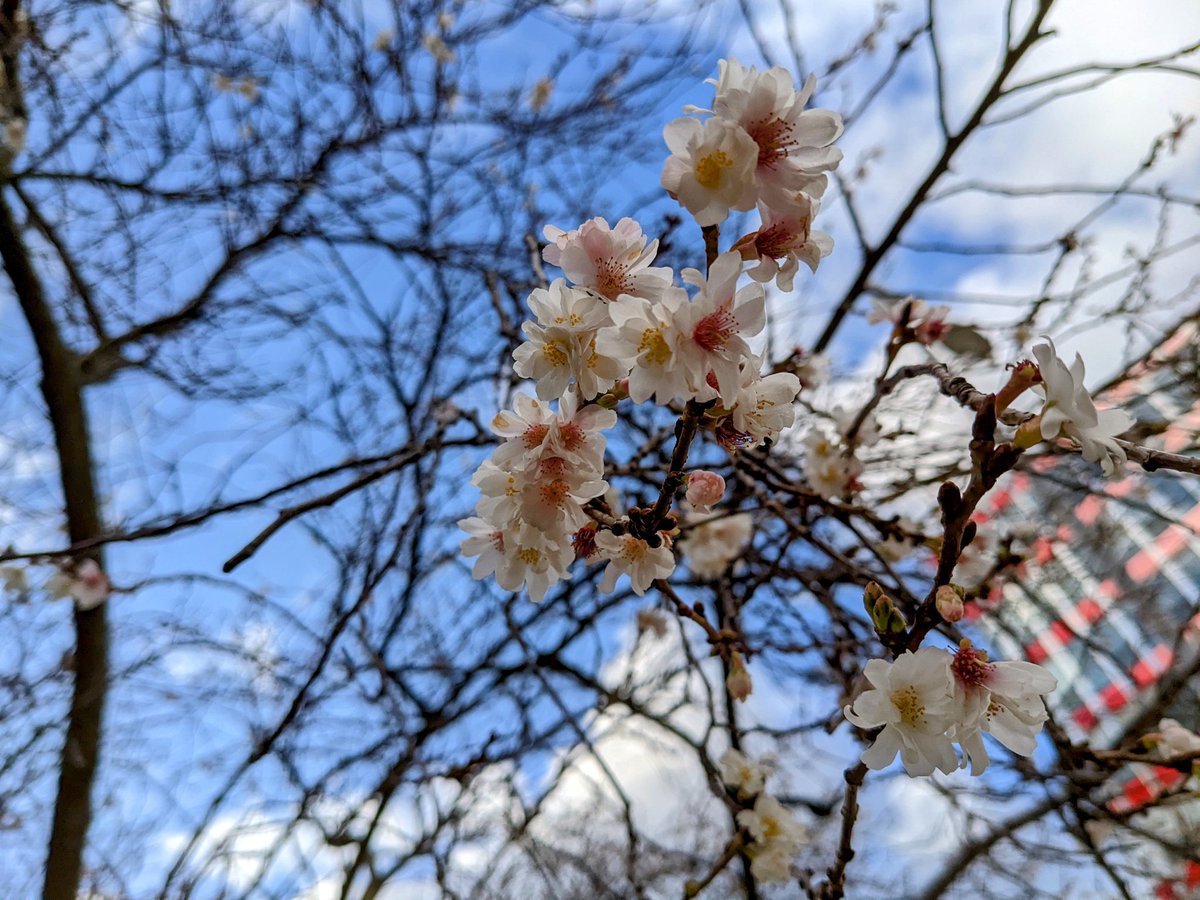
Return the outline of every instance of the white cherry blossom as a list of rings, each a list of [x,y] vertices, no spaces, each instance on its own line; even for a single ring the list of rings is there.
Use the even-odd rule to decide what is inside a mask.
[[[728,748],[719,759],[719,767],[723,782],[730,787],[737,789],[739,796],[745,799],[758,795],[764,790],[766,780],[775,768],[773,759],[765,758],[755,762],[736,749]]]
[[[477,516],[463,519],[458,521],[459,528],[467,533],[468,537],[462,541],[460,548],[463,556],[477,557],[472,570],[472,578],[479,580],[493,574],[502,566],[507,565],[505,554],[506,546],[504,531],[497,528],[489,522]]]
[[[903,321],[909,328],[918,329],[926,322],[942,322],[949,312],[949,307],[945,305],[930,306],[923,300],[911,296],[897,301],[878,298],[872,298],[871,308],[866,317],[868,324],[877,324],[890,321],[894,326]]]
[[[828,380],[831,364],[829,357],[823,353],[812,353],[797,347],[793,354],[793,364],[791,369],[799,378],[802,388],[813,388],[822,385]]]
[[[955,694],[960,710],[952,736],[963,748],[965,765],[970,763],[972,774],[981,774],[990,761],[982,740],[982,732],[988,732],[1015,754],[1030,757],[1036,746],[1036,738],[1048,716],[1042,696],[1057,688],[1057,679],[1043,667],[1024,661],[988,661],[986,654],[973,648],[968,640],[955,652],[951,667],[954,678]]]
[[[477,515],[500,528],[508,528],[521,517],[523,492],[529,479],[524,470],[502,468],[489,459],[484,461],[472,476],[471,483],[480,489],[482,496],[476,507]]]
[[[629,378],[629,395],[636,404],[654,397],[657,403],[664,405],[675,399],[690,399],[695,394],[686,360],[682,352],[685,341],[691,343],[688,297],[681,287],[671,287],[655,302],[627,295],[612,303],[608,307],[614,326],[600,330],[596,343],[597,351],[604,355],[633,362]]]
[[[870,769],[882,769],[891,764],[898,751],[906,771],[911,775],[928,775],[936,768],[948,774],[958,768],[958,759],[946,732],[955,722],[958,709],[950,667],[951,657],[947,651],[936,648],[921,648],[915,652],[907,651],[893,662],[873,658],[866,664],[865,675],[871,687],[843,710],[847,719],[859,727],[869,729],[883,726],[873,745],[862,754],[862,760]]]
[[[608,300],[616,300],[622,293],[656,300],[673,279],[670,267],[649,267],[657,252],[658,240],[653,240],[647,246],[647,238],[638,222],[628,217],[622,218],[612,229],[602,216],[584,222],[578,229],[567,232],[552,225],[545,226],[544,235],[552,243],[542,250],[546,262],[560,267],[574,284],[588,289]]]
[[[588,467],[597,472],[603,469],[603,456],[606,443],[603,432],[616,424],[617,417],[614,411],[595,404],[581,405],[579,395],[569,391],[560,401],[558,413],[551,424],[548,435],[548,445],[556,455],[575,460],[579,466]]]
[[[781,432],[795,423],[795,400],[800,390],[800,378],[789,372],[781,372],[762,377],[758,374],[762,366],[762,361],[752,357],[743,365],[740,388],[731,411],[732,424],[737,431],[748,436],[750,447],[768,439],[777,440]]]
[[[740,811],[737,816],[737,823],[749,832],[753,839],[748,851],[752,861],[751,870],[755,877],[765,882],[790,880],[790,863],[806,840],[806,832],[790,811],[775,798],[766,793],[760,793],[752,809]]]
[[[644,594],[656,579],[668,577],[675,568],[675,563],[668,538],[661,534],[659,546],[653,547],[646,541],[631,534],[615,535],[608,531],[601,531],[596,536],[596,543],[600,556],[610,561],[599,585],[600,592],[609,593],[614,589],[617,580],[621,574],[628,574],[633,591],[640,596]]]
[[[713,112],[717,118],[737,123],[748,133],[758,148],[756,172],[761,198],[770,205],[787,204],[792,192],[802,189],[811,177],[835,169],[842,159],[841,151],[830,146],[844,130],[841,116],[829,110],[805,108],[815,88],[815,77],[810,76],[801,90],[797,93],[791,74],[780,66],[761,73],[730,59],[719,61]]]
[[[57,599],[72,597],[78,609],[87,610],[95,608],[108,599],[111,592],[111,586],[107,576],[96,561],[86,558],[76,564],[64,563],[65,567],[51,576],[47,583],[46,588],[51,595]]]
[[[753,517],[748,513],[703,517],[688,517],[689,524],[680,543],[680,551],[687,561],[688,567],[697,578],[708,580],[717,579],[737,559],[749,545],[753,534]]]
[[[518,591],[525,585],[531,599],[536,602],[541,600],[550,586],[563,578],[573,559],[573,554],[568,542],[551,540],[538,530],[518,524],[508,528],[498,529],[488,521],[478,517],[459,520],[459,527],[470,535],[462,542],[461,551],[465,556],[478,556],[472,572],[473,579],[481,579],[493,574],[500,587],[509,591]]]
[[[760,228],[738,241],[734,246],[746,261],[757,260],[759,264],[747,272],[753,280],[764,283],[774,280],[781,291],[789,292],[793,289],[795,275],[801,262],[815,273],[821,259],[832,252],[833,240],[827,233],[812,230],[813,218],[819,209],[819,202],[800,191],[792,196],[792,201],[785,206],[773,208],[760,203],[759,210],[762,220]]]
[[[567,286],[563,279],[557,279],[546,289],[535,289],[527,299],[538,322],[524,322],[522,329],[528,339],[514,350],[514,370],[519,376],[535,380],[537,396],[545,401],[560,397],[573,380],[586,399],[596,396],[626,374],[628,367],[621,361],[596,352],[595,338],[599,329],[611,324],[606,302],[588,291]]]
[[[1084,459],[1090,462],[1100,462],[1105,475],[1114,475],[1127,460],[1125,451],[1116,441],[1117,436],[1132,427],[1135,419],[1118,409],[1098,410],[1084,384],[1085,369],[1083,361],[1078,352],[1070,369],[1058,355],[1052,341],[1046,337],[1046,343],[1035,346],[1033,350],[1043,382],[1034,386],[1046,399],[1041,411],[1040,432],[1043,440],[1052,440],[1063,434],[1078,443]]]
[[[711,384],[708,376],[711,372],[717,383],[716,391],[724,406],[732,407],[740,387],[740,371],[743,363],[753,358],[745,338],[757,335],[765,325],[765,294],[760,284],[749,284],[738,291],[737,283],[742,272],[742,262],[739,253],[730,251],[719,256],[710,267],[706,278],[697,269],[685,269],[681,274],[683,280],[699,287],[699,292],[687,309],[691,317],[687,327],[692,341],[683,344],[684,359],[692,372],[692,382],[702,386],[700,398],[705,399]],[[762,364],[755,360],[756,370]]]
[[[847,454],[841,440],[832,438],[819,428],[813,428],[805,437],[803,442],[806,452],[803,462],[803,470],[810,487],[824,498],[835,499],[843,496],[852,489],[853,483],[862,470],[861,464],[853,455]]]
[[[518,591],[524,584],[532,601],[537,602],[543,599],[549,587],[566,577],[566,573],[574,557],[569,542],[559,539],[550,539],[542,532],[527,527],[513,531],[509,543],[514,548],[506,566],[497,569],[496,576],[498,584],[507,591]]]
[[[857,430],[855,439],[859,446],[870,446],[876,443],[882,435],[882,429],[874,413],[870,412],[863,419]],[[852,407],[844,407],[837,405],[830,410],[830,415],[839,435],[844,439],[859,416],[860,410]]]
[[[1161,718],[1158,724],[1158,731],[1145,736],[1144,740],[1152,744],[1154,749],[1160,758],[1167,758],[1187,754],[1200,754],[1200,735],[1190,731],[1173,718]]]
[[[539,461],[536,479],[527,481],[521,486],[520,503],[520,519],[542,531],[564,536],[582,527],[590,521],[582,506],[587,501],[604,493],[609,485],[594,471],[577,467],[563,457],[545,456]]]
[[[523,393],[518,393],[513,396],[513,410],[502,410],[493,417],[489,427],[495,434],[506,439],[493,453],[491,459],[497,466],[522,468],[537,459],[557,417],[548,403]]]
[[[715,118],[701,122],[694,118],[684,117],[671,121],[664,129],[664,137],[672,154],[666,161],[661,178],[662,186],[691,212],[701,226],[723,223],[731,209],[745,211],[754,208],[757,196],[754,174],[760,151],[749,134],[737,125]]]

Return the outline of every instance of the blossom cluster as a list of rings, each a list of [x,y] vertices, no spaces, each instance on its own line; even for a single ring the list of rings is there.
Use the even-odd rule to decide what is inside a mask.
[[[753,799],[753,806],[737,813],[737,824],[747,832],[751,840],[745,851],[751,860],[751,870],[754,877],[763,882],[781,882],[790,880],[790,865],[806,838],[806,832],[790,812],[776,798],[765,792],[766,781],[774,767],[772,760],[765,758],[755,762],[731,747],[719,760],[722,779],[727,786],[736,791],[739,801],[746,803]]]
[[[527,302],[535,318],[522,324],[526,340],[514,350],[515,373],[534,382],[536,398],[519,394],[513,410],[499,414],[491,427],[505,441],[472,478],[482,494],[475,517],[460,523],[471,536],[463,543],[463,554],[477,556],[475,578],[494,574],[506,590],[526,585],[536,599],[564,576],[575,556],[610,562],[600,589],[610,590],[621,573],[628,574],[638,594],[675,568],[668,531],[646,536],[611,528],[596,529],[585,507],[608,488],[603,476],[604,431],[617,421],[611,407],[627,396],[634,403],[692,401],[706,404],[706,422],[718,442],[733,450],[771,441],[794,422],[794,400],[801,384],[789,371],[763,375],[763,363],[748,343],[765,328],[764,293],[760,284],[737,285],[743,273],[743,258],[733,250],[715,258],[706,276],[693,268],[682,271],[681,280],[694,288],[694,297],[676,283],[671,268],[652,266],[658,247],[632,218],[621,219],[615,227],[597,217],[568,232],[548,225],[544,259],[567,275],[531,292]],[[712,495],[714,481],[706,476],[695,483],[693,496]]]
[[[580,407],[577,393],[565,392],[555,411],[548,404],[522,393],[515,396],[514,409],[501,411],[492,419],[491,430],[504,440],[471,478],[482,494],[474,516],[458,523],[470,536],[461,544],[464,555],[478,557],[472,575],[479,579],[493,574],[503,589],[518,590],[525,583],[533,600],[540,600],[549,587],[564,577],[575,555],[568,537],[591,521],[582,504],[603,494],[608,486],[603,478],[604,430],[616,423],[615,412],[595,404]]]
[[[812,76],[798,92],[788,72],[779,66],[761,73],[732,59],[720,61],[718,77],[708,81],[716,87],[712,110],[688,106],[684,111],[708,115],[706,119],[684,116],[668,123],[663,134],[671,153],[662,172],[661,184],[705,227],[722,223],[732,210],[748,211],[758,206],[762,226],[733,245],[744,259],[759,261],[749,274],[757,282],[776,281],[781,289],[789,292],[801,261],[815,272],[821,258],[832,252],[832,238],[811,228],[827,185],[827,174],[841,162],[842,152],[831,146],[843,130],[842,119],[835,111],[806,108],[816,85]]]
[[[988,732],[1013,753],[1029,757],[1036,746],[1036,736],[1048,717],[1042,697],[1057,688],[1057,679],[1042,667],[1026,661],[992,662],[966,640],[955,653],[939,648],[926,647],[901,654],[893,663],[874,658],[865,665],[865,677],[871,686],[843,711],[848,720],[862,729],[883,728],[873,743],[862,755],[862,761],[871,769],[885,769],[899,752],[904,769],[911,775],[929,775],[935,768],[947,774],[968,764],[973,775],[981,774],[990,762],[981,734]],[[956,742],[962,750],[962,763],[952,746]]]
[[[605,492],[603,431],[616,423],[612,410],[620,401],[701,404],[704,426],[719,444],[732,452],[774,440],[793,423],[801,378],[786,370],[763,375],[765,362],[750,345],[765,328],[765,281],[789,290],[799,261],[814,268],[832,246],[827,236],[810,230],[829,172],[842,154],[829,146],[841,131],[841,119],[830,111],[804,110],[814,86],[811,79],[799,93],[783,68],[760,72],[722,61],[714,106],[705,122],[686,117],[669,124],[663,133],[673,154],[664,168],[663,184],[689,208],[703,227],[717,224],[733,209],[762,208],[762,227],[720,254],[711,253],[706,274],[690,267],[679,272],[653,265],[659,246],[632,217],[612,225],[599,216],[570,231],[547,225],[543,258],[565,274],[527,297],[533,318],[521,326],[525,339],[513,352],[515,374],[533,382],[535,397],[521,395],[491,423],[502,443],[472,478],[482,495],[474,517],[462,520],[464,555],[475,556],[474,577],[493,575],[506,590],[525,586],[536,600],[564,576],[575,558],[609,563],[599,588],[610,591],[623,573],[638,594],[674,571],[673,524],[611,518],[599,499]],[[697,473],[689,489],[692,506],[708,515],[724,491],[715,474]],[[733,557],[706,551],[698,533],[690,539],[702,577],[716,577]],[[746,519],[735,519],[740,544]]]

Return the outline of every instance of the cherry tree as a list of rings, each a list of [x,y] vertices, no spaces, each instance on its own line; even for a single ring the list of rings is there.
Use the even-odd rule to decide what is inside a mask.
[[[0,3],[3,137],[0,251],[20,324],[10,369],[4,613],[11,633],[0,800],[6,890],[50,896],[698,896],[1055,895],[1068,869],[1096,889],[1134,897],[1187,866],[1187,831],[1163,818],[1192,793],[1200,739],[1185,714],[1198,664],[1193,616],[1144,607],[1175,640],[1147,699],[1108,736],[1082,738],[1055,710],[1079,684],[1029,657],[1000,604],[1060,542],[1090,546],[1117,568],[1129,553],[1099,532],[1057,537],[1073,515],[1046,501],[1032,524],[999,514],[1019,480],[1154,516],[1179,547],[1190,521],[1139,496],[1139,478],[1194,496],[1193,420],[1165,424],[1129,390],[1099,391],[1086,372],[1121,367],[1077,338],[1091,332],[1130,357],[1155,347],[1196,314],[1194,278],[1181,261],[1195,241],[1191,119],[1165,107],[1138,145],[1128,171],[1076,183],[1059,166],[1005,167],[1059,109],[1141,77],[1191,84],[1195,41],[1117,60],[1059,54],[1078,24],[1067,1],[995,4],[968,13],[935,3],[882,4],[818,41],[799,6],[431,3],[232,3],[101,9]],[[1134,807],[1113,800],[1123,772],[1148,765],[1175,776]],[[947,831],[923,858],[900,841],[926,809]],[[1090,658],[1111,669],[1116,639],[1078,627]],[[1177,387],[1195,401],[1197,380],[1176,347]]]

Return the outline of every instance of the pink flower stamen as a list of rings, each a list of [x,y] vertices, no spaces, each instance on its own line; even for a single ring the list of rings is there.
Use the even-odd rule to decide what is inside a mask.
[[[692,337],[696,344],[707,351],[715,351],[723,348],[728,341],[738,330],[738,322],[727,307],[723,306],[698,321],[694,328]]]

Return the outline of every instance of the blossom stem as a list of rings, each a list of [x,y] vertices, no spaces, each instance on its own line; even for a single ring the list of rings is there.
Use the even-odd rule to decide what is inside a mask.
[[[842,810],[842,823],[838,850],[834,861],[827,872],[827,880],[820,888],[818,896],[824,900],[838,900],[844,896],[845,873],[846,867],[855,854],[852,844],[852,837],[859,810],[857,796],[869,768],[862,762],[844,772],[844,777],[847,785]]]
[[[706,270],[710,269],[719,254],[719,225],[711,225],[709,226],[702,226],[702,232],[705,246],[706,260]]]
[[[745,844],[745,834],[739,830],[731,839],[725,850],[702,879],[689,881],[685,884],[683,896],[685,900],[696,897],[720,874]]]
[[[668,472],[650,518],[655,531],[663,524],[663,520],[669,510],[675,492],[684,481],[683,469],[686,464],[690,445],[696,435],[700,418],[707,406],[691,400],[687,405],[676,426],[676,442],[672,455]]]

